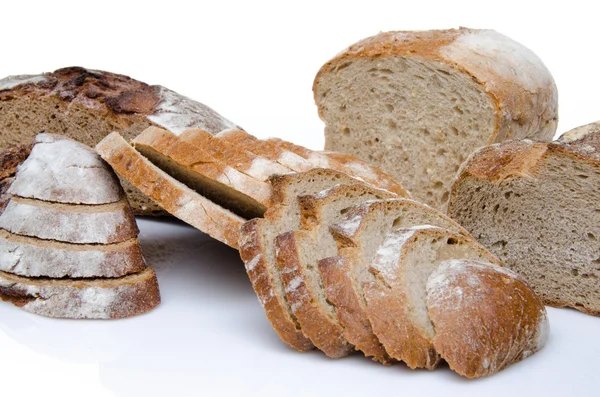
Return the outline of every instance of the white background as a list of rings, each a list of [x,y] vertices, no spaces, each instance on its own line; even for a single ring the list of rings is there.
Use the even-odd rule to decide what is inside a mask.
[[[599,27],[594,2],[457,1],[265,2],[260,1],[162,2],[123,1],[86,2],[1,2],[2,53],[0,76],[40,72],[75,65],[126,74],[151,84],[160,84],[205,103],[259,137],[279,136],[316,149],[323,147],[322,124],[318,118],[311,91],[314,75],[324,62],[351,43],[382,31],[457,27],[494,28],[531,48],[541,57],[554,76],[559,90],[559,133],[600,118]],[[357,355],[341,360],[329,360],[317,352],[302,354],[291,351],[274,335],[253,293],[237,253],[176,222],[141,221],[141,236],[149,263],[157,267],[164,304],[149,315],[114,322],[53,320],[30,315],[0,301],[0,395],[90,396],[287,395],[474,395],[502,395],[591,396],[600,394],[600,320],[571,310],[549,309],[552,333],[545,350],[491,378],[468,382],[444,368],[433,372],[409,371],[401,365],[384,368]]]

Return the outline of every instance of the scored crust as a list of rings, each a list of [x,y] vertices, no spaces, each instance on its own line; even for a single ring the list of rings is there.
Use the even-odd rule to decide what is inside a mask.
[[[210,201],[162,171],[151,163],[125,141],[117,132],[109,135],[98,144],[96,149],[103,159],[107,161],[120,176],[126,179],[171,214],[209,235],[233,248],[237,248],[240,228],[245,221],[244,219]]]
[[[32,313],[50,317],[82,319],[113,319],[129,317],[145,313],[155,308],[160,302],[159,288],[154,270],[150,268],[146,268],[141,272],[118,278],[96,279],[61,279],[27,278],[0,271],[0,299],[7,301],[22,309]]]

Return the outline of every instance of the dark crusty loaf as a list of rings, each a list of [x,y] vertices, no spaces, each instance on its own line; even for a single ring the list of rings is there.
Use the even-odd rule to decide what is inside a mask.
[[[458,168],[473,150],[490,143],[522,138],[552,139],[557,125],[557,90],[551,75],[540,59],[526,47],[492,30],[462,29],[385,32],[360,41],[341,52],[321,68],[315,79],[313,89],[320,116],[325,123],[325,149],[349,153],[373,164],[392,175],[417,199],[440,209],[445,208],[449,190]]]
[[[39,75],[13,76],[0,80],[0,151],[14,145],[29,144],[37,133],[44,132],[61,134],[93,147],[110,132],[117,131],[129,140],[151,125],[161,127],[177,134],[188,128],[201,128],[214,134],[225,129],[238,127],[208,107],[160,86],[146,84],[122,75],[76,67],[70,67]],[[130,185],[125,184],[129,199],[137,214],[164,214],[161,209]]]
[[[137,237],[138,231],[131,209],[116,176],[92,149],[85,145],[62,136],[44,133],[37,135],[32,146],[7,150],[0,158],[0,298],[33,313],[55,317],[82,318],[121,318],[143,313],[154,308],[160,301],[156,276],[153,270],[146,267]]]
[[[453,187],[448,210],[450,215],[463,225],[485,246],[493,252],[511,268],[523,276],[548,305],[560,307],[568,306],[593,315],[600,315],[600,294],[597,281],[600,276],[600,213],[598,188],[600,169],[600,123],[593,123],[566,133],[557,142],[545,143],[526,140],[508,142],[485,147],[476,152],[464,166]]]

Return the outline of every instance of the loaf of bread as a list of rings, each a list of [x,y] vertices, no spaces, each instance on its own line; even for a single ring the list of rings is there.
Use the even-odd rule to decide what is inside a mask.
[[[147,127],[153,126],[165,128],[176,135],[189,128],[201,128],[214,134],[226,129],[239,127],[210,108],[161,86],[152,86],[125,76],[102,71],[85,69],[80,67],[70,67],[39,75],[11,76],[0,80],[0,152],[10,146],[28,144],[40,132],[61,134],[93,147],[113,130],[121,133],[127,140],[131,140]],[[135,213],[144,215],[165,214],[159,207],[132,186],[123,182]]]
[[[466,162],[453,186],[448,210],[450,214],[512,269],[523,276],[541,297],[545,304],[559,307],[568,306],[589,314],[600,315],[600,293],[597,280],[600,276],[599,256],[600,248],[600,198],[597,187],[600,182],[600,123],[593,123],[567,132],[556,142],[549,143],[520,140],[493,145],[480,149]]]
[[[494,31],[461,28],[448,30],[386,32],[360,41],[340,53],[322,67],[315,78],[313,89],[320,116],[325,123],[325,148],[348,153],[378,166],[398,180],[418,200],[440,209],[445,209],[451,184],[460,166],[473,150],[490,143],[523,138],[551,140],[555,132],[557,123],[557,91],[552,77],[540,59],[526,47]]]
[[[94,151],[85,145],[63,136],[44,133],[36,136],[33,145],[6,150],[0,157],[0,298],[33,313],[54,317],[81,318],[117,318],[133,316],[152,309],[161,302],[155,272],[146,266],[137,238],[138,232],[132,211],[116,176]]]

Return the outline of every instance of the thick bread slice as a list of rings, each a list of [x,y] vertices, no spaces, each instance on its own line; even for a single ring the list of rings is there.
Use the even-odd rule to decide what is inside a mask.
[[[125,141],[117,132],[109,135],[98,144],[96,149],[103,159],[107,161],[120,176],[126,179],[171,214],[233,248],[237,248],[240,227],[246,220],[223,208],[202,196],[156,167]]]
[[[449,364],[450,368],[463,376],[470,378],[490,375],[501,370],[510,364],[526,358],[543,347],[548,339],[549,325],[545,308],[540,299],[520,276],[506,268],[492,267],[488,264],[470,260],[450,260],[444,262],[430,275],[426,285],[426,303],[428,312],[435,329],[433,343],[436,350]]]
[[[393,193],[371,187],[362,183],[350,185],[338,185],[317,194],[300,196],[299,201],[302,213],[301,225],[306,229],[293,232],[288,232],[278,236],[275,241],[277,262],[285,288],[286,297],[305,335],[310,338],[314,345],[330,357],[337,358],[349,354],[354,348],[343,335],[344,330],[339,323],[333,306],[327,301],[317,266],[317,260],[337,254],[337,248],[327,226],[342,216],[345,208],[367,200],[394,197]],[[306,221],[307,216],[311,221]]]
[[[557,124],[557,90],[550,72],[533,52],[522,45],[492,30],[478,30],[462,28],[446,30],[387,32],[363,40],[342,51],[320,69],[315,79],[313,89],[320,117],[325,123],[325,148],[351,154],[379,167],[397,179],[416,199],[443,210],[455,175],[463,161],[478,147],[511,139],[532,138],[542,140],[552,140]]]
[[[299,194],[315,193],[341,183],[356,183],[357,180],[342,173],[327,169],[314,169],[307,172],[293,174],[273,176],[271,180],[273,191],[273,203],[281,203],[269,209],[261,219],[254,219],[244,224],[240,232],[239,248],[241,257],[244,262],[254,289],[264,307],[268,319],[282,340],[297,350],[304,351],[312,349],[313,345],[308,338],[304,336],[285,296],[285,288],[276,262],[275,241],[277,236],[286,232],[298,230],[300,226],[300,209],[297,198]]]
[[[444,229],[427,225],[392,230],[385,238],[367,270],[375,277],[358,274],[358,279],[362,282],[364,295],[366,302],[366,312],[375,333],[391,357],[404,362],[411,368],[435,369],[439,360],[439,355],[432,343],[435,331],[427,312],[426,299],[426,284],[430,274],[445,260],[454,259],[474,259],[500,264],[498,260],[473,239],[464,237]]]
[[[64,318],[113,319],[128,317],[145,313],[155,308],[160,302],[160,297],[156,275],[153,269],[147,268],[140,272],[119,278],[97,279],[65,279],[27,278],[0,271],[0,299],[7,301],[29,312],[50,317]]]
[[[268,183],[260,181],[241,172],[224,162],[222,157],[213,156],[201,147],[179,140],[176,135],[166,130],[150,126],[132,141],[135,148],[153,163],[177,179],[199,192],[212,201],[229,209],[245,218],[252,218],[262,216],[270,203],[271,189]]]
[[[239,129],[231,129],[220,132],[216,137],[227,143],[250,151],[255,154],[275,161],[283,166],[291,169],[292,171],[299,172],[307,171],[317,167],[307,160],[302,157],[271,142],[261,140]]]
[[[541,297],[545,304],[558,307],[568,306],[592,315],[600,315],[600,291],[597,286],[600,275],[600,195],[598,188],[600,181],[600,123],[594,123],[564,134],[559,142],[544,143],[525,140],[508,142],[483,148],[474,154],[464,166],[453,187],[448,212],[462,224],[485,246],[493,252],[513,270],[522,275]]]
[[[15,234],[49,240],[79,244],[109,244],[127,241],[137,236],[139,231],[132,211],[125,196],[120,201],[110,204],[98,205],[66,204],[27,199],[16,196],[12,196],[0,214],[0,228]],[[19,182],[19,174],[15,180]]]
[[[92,147],[112,131],[118,132],[128,140],[132,139],[147,127],[158,126],[177,134],[188,128],[202,128],[214,134],[224,129],[240,128],[207,106],[160,86],[146,84],[122,75],[76,67],[68,67],[49,73],[27,76],[11,76],[0,80],[0,152],[9,146],[29,144],[40,131],[62,134]],[[125,182],[124,186],[136,214],[153,215],[166,215],[160,208],[135,188]]]
[[[110,277],[121,277],[128,274],[139,272],[145,268],[145,263],[137,237],[120,243],[104,245],[92,244],[73,244],[42,240],[35,238],[16,235],[0,229],[0,271],[28,277],[75,278]]]
[[[267,181],[271,175],[280,174],[286,174],[292,172],[291,169],[267,158],[255,154],[243,148],[236,145],[232,145],[227,142],[217,138],[208,132],[200,129],[191,129],[185,131],[179,135],[179,139],[196,146],[206,149],[211,154],[216,157],[220,157],[237,170],[261,181]]]
[[[34,145],[27,159],[18,166],[16,178],[8,192],[17,196],[47,201],[76,204],[104,204],[116,202],[123,198],[123,192],[116,176],[97,155],[93,150],[83,144],[59,135],[43,133],[37,135],[34,140]]]
[[[366,312],[366,303],[363,297],[362,282],[371,280],[368,268],[385,237],[393,228],[400,228],[426,224],[442,227],[468,235],[458,224],[440,212],[416,201],[405,199],[389,199],[364,203],[348,210],[342,221],[331,226],[331,232],[338,244],[338,256],[320,260],[318,264],[328,300],[335,306],[338,318],[345,329],[345,334],[348,340],[368,355],[381,362],[390,362],[390,358],[374,333]]]
[[[271,138],[266,140],[275,144],[284,149],[294,153],[306,159],[318,168],[331,168],[362,179],[366,182],[383,189],[389,190],[400,197],[405,197],[410,198],[410,194],[396,181],[390,176],[379,169],[366,162],[344,153],[314,151],[309,149],[278,138]]]

